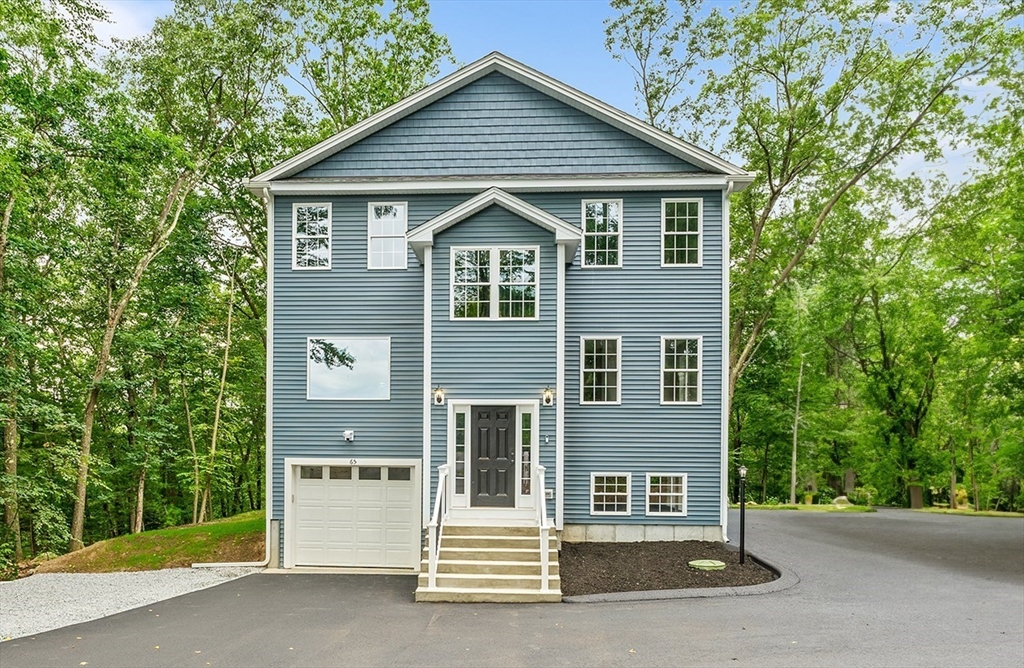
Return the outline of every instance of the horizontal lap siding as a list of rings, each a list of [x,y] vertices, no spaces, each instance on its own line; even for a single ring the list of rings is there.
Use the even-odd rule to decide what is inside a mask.
[[[447,402],[465,399],[498,399],[539,400],[544,387],[555,387],[556,272],[556,251],[553,234],[497,206],[492,206],[437,235],[433,249],[432,318],[432,385],[444,387]],[[451,321],[449,314],[451,246],[498,246],[503,245],[530,245],[540,247],[539,295],[540,299],[539,319],[535,321]],[[549,468],[548,487],[554,487],[554,408],[541,406],[538,438],[542,464]],[[431,468],[447,461],[447,407],[433,407]],[[549,436],[549,445],[544,443],[544,436]]]
[[[565,522],[570,523],[656,523],[719,524],[720,507],[722,344],[721,244],[721,191],[702,192],[587,195],[524,194],[524,199],[572,223],[580,225],[581,199],[623,199],[623,269],[581,269],[579,254],[567,274],[566,329]],[[660,406],[660,337],[664,335],[703,335],[702,406]],[[660,267],[661,197],[703,197],[703,268]],[[580,406],[580,336],[622,336],[622,406]],[[645,480],[647,472],[688,473],[688,517],[645,517]],[[590,516],[590,473],[603,471],[632,473],[632,516]]]
[[[694,166],[502,74],[492,73],[400,120],[297,174],[296,178],[325,177],[486,175],[491,174],[562,174],[644,172],[689,172],[700,171]]]
[[[363,197],[280,197],[275,200],[274,288],[273,518],[283,518],[284,457],[385,457],[422,458],[422,366],[423,269],[410,251],[407,270],[367,270],[367,223],[368,201],[409,201],[409,226],[417,225],[466,199],[463,195],[371,198]],[[306,399],[306,337],[315,336],[391,336],[391,399],[386,401],[311,401]],[[291,270],[292,204],[298,202],[332,202],[332,270]],[[355,430],[355,441],[344,442],[342,430]]]

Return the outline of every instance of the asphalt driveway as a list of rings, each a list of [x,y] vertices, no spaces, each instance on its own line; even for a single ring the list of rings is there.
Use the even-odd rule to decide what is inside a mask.
[[[930,515],[891,510],[872,514],[824,514],[760,511],[748,512],[748,549],[793,570],[802,580],[788,590],[759,596],[573,605],[414,604],[414,577],[394,576],[259,574],[104,619],[0,644],[0,663],[5,668],[24,666],[283,666],[441,665],[452,666],[650,665],[811,666],[833,665],[1024,666],[1024,520]]]

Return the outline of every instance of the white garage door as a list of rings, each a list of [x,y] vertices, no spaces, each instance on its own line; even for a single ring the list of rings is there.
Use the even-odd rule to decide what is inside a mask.
[[[411,466],[326,466],[298,466],[295,499],[295,564],[310,566],[389,567],[414,567],[419,561],[420,542],[418,499],[415,468]]]

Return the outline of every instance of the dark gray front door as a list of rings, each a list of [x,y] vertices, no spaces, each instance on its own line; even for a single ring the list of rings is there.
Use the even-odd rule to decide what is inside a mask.
[[[514,431],[515,407],[489,406],[472,408],[471,475],[471,505],[489,507],[515,507],[515,446]]]

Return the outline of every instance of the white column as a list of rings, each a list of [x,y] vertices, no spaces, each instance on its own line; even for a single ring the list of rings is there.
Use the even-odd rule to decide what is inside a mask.
[[[432,385],[431,380],[432,328],[432,246],[427,246],[424,250],[424,276],[423,283],[424,289],[423,320],[423,387],[422,391],[423,411],[423,450],[422,523],[425,528],[430,521],[431,437]]]
[[[565,356],[565,279],[566,249],[564,244],[558,243],[557,248],[557,284],[556,307],[556,386],[555,391],[556,425],[555,439],[556,445],[556,510],[555,524],[557,529],[562,529],[564,517],[564,403],[565,386],[564,378]],[[544,503],[544,490],[541,490],[541,502]]]
[[[729,436],[728,432],[729,422],[728,400],[729,394],[729,358],[730,348],[729,337],[730,305],[729,282],[730,260],[730,203],[729,199],[735,185],[731,180],[723,191],[722,208],[722,263],[721,267],[722,281],[722,325],[721,348],[722,371],[721,418],[721,523],[723,541],[727,541],[728,513],[729,508],[728,481],[729,463],[728,450]]]

